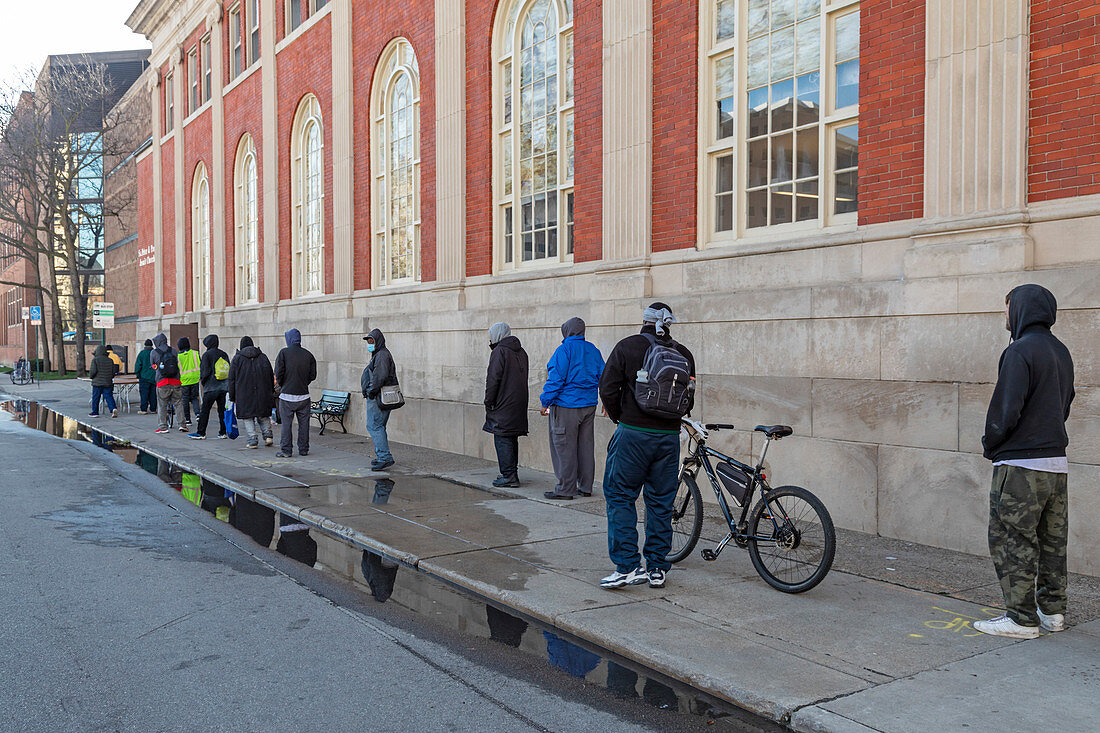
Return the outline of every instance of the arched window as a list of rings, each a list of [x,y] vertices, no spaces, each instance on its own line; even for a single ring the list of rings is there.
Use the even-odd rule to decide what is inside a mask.
[[[194,172],[192,191],[192,263],[193,285],[193,311],[209,309],[211,305],[210,250],[210,190],[205,166],[201,161]]]
[[[860,6],[851,0],[709,0],[701,4],[702,102],[701,163],[706,174],[700,210],[700,226],[715,241],[733,241],[752,229],[788,225],[795,229],[814,229],[833,224],[854,224],[857,207]]]
[[[374,248],[375,284],[380,285],[420,280],[420,169],[419,71],[413,48],[406,39],[397,39],[389,45],[380,60],[372,89],[371,110],[373,126]]]
[[[259,298],[259,258],[258,199],[257,193],[258,173],[256,150],[252,137],[246,133],[238,144],[234,177],[235,199],[235,244],[237,303],[257,302]]]
[[[294,293],[299,296],[323,294],[324,236],[324,157],[323,126],[319,102],[313,95],[309,95],[300,103],[295,119],[291,141],[292,178],[292,220]]]
[[[571,260],[573,252],[572,224],[574,151],[573,130],[573,65],[572,0],[511,0],[501,4],[497,19],[494,109],[496,156],[495,194],[496,200],[496,237],[499,267],[507,269],[528,264]]]

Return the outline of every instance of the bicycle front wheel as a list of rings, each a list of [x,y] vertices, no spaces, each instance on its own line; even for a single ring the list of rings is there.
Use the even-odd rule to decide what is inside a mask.
[[[778,590],[789,593],[799,593],[807,591],[818,585],[830,570],[835,554],[835,531],[830,515],[821,501],[806,489],[795,486],[785,486],[772,490],[762,497],[753,509],[749,524],[751,536],[748,549],[754,568],[767,583]]]
[[[703,511],[701,494],[694,477],[686,473],[681,475],[675,499],[672,520],[672,536],[671,549],[666,559],[671,563],[676,563],[688,557],[697,544],[701,534]]]

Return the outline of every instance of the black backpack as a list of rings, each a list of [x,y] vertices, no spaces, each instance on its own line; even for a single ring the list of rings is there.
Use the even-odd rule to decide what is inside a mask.
[[[681,418],[689,412],[693,403],[695,384],[688,359],[677,349],[674,340],[662,344],[651,334],[643,334],[650,343],[643,360],[642,368],[638,371],[634,389],[634,395],[640,409],[650,415],[662,418]]]
[[[179,378],[180,374],[179,368],[178,359],[174,351],[170,350],[161,356],[158,365],[158,370],[162,379],[172,379]]]

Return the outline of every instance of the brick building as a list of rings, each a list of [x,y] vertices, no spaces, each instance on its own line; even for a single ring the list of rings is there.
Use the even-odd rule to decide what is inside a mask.
[[[774,453],[774,479],[809,485],[825,499],[839,526],[978,553],[984,552],[988,467],[978,443],[999,353],[1005,344],[1003,296],[1015,284],[1035,280],[1053,289],[1062,309],[1056,331],[1076,355],[1079,398],[1071,420],[1072,568],[1100,574],[1088,529],[1100,521],[1100,288],[1100,115],[1100,14],[1092,2],[933,0],[414,0],[402,3],[354,3],[349,0],[141,0],[127,22],[153,43],[151,147],[136,159],[140,195],[139,246],[154,255],[139,267],[139,339],[177,323],[194,323],[229,340],[248,333],[273,354],[285,328],[298,327],[321,364],[316,386],[356,391],[365,356],[359,337],[373,326],[386,331],[409,403],[390,423],[394,439],[477,455],[490,455],[481,402],[488,324],[508,320],[531,354],[533,396],[565,319],[579,314],[604,352],[639,323],[642,306],[657,297],[671,304],[681,321],[676,335],[695,350],[701,372],[699,414],[748,427],[760,422],[789,422],[797,432]],[[523,463],[548,468],[545,424],[534,411]],[[748,454],[755,436],[742,430],[726,437],[728,450]]]
[[[106,206],[114,215],[107,217],[104,223],[105,296],[115,305],[115,326],[106,336],[108,342],[122,348],[118,351],[126,355],[127,369],[131,369],[137,352],[134,346],[137,336],[136,326],[139,316],[139,270],[141,259],[151,261],[152,251],[143,251],[139,235],[141,223],[139,204],[140,190],[137,179],[137,158],[151,146],[151,109],[147,86],[153,70],[147,69],[120,99],[114,110],[125,123],[116,126],[106,133],[104,163],[104,185],[103,194]]]

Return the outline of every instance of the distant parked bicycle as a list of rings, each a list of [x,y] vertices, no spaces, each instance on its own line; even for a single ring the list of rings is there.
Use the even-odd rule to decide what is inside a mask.
[[[667,560],[674,563],[685,559],[696,546],[702,530],[703,506],[697,479],[701,469],[709,479],[730,533],[713,549],[704,549],[701,554],[705,561],[714,561],[730,541],[747,550],[755,568],[762,578],[773,587],[787,593],[803,593],[818,585],[830,570],[835,555],[835,531],[830,515],[821,501],[805,488],[794,486],[770,487],[764,472],[764,460],[771,442],[793,434],[789,426],[756,426],[755,431],[764,433],[765,439],[756,467],[744,464],[707,446],[708,433],[735,428],[729,424],[702,424],[685,418],[681,421],[689,440],[688,450],[683,462],[674,507],[672,548]],[[740,516],[735,519],[726,495],[740,508]],[[758,488],[761,496],[756,505],[751,503]],[[711,457],[720,461],[712,465]]]
[[[32,374],[30,368],[30,363],[24,358],[20,358],[16,363],[10,375],[13,384],[20,385],[28,384],[32,382]]]

